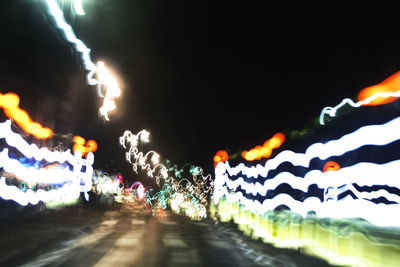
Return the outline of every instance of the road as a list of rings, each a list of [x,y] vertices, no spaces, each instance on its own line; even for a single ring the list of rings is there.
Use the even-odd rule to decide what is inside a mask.
[[[109,211],[93,210],[86,208],[72,208],[60,211],[28,217],[17,217],[2,219],[1,223],[0,258],[0,266],[179,266],[329,266],[325,261],[300,254],[298,251],[274,248],[273,246],[243,236],[233,224],[216,224],[210,220],[198,222],[167,212],[162,215],[154,216],[145,216],[138,204],[131,204],[122,211]]]

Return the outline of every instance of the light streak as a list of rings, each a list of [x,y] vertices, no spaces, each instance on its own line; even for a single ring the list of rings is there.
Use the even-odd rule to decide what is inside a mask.
[[[400,72],[397,72],[378,84],[365,88],[359,93],[358,98],[359,101],[363,101],[373,96],[378,93],[388,93],[388,96],[379,96],[374,98],[373,100],[363,104],[364,105],[372,105],[372,106],[385,104],[390,103],[397,100],[398,96],[395,97],[389,94],[396,94],[400,93]]]
[[[292,188],[307,192],[309,186],[315,184],[320,188],[325,190],[325,195],[329,194],[331,199],[338,200],[338,196],[345,191],[350,190],[357,197],[361,199],[372,199],[384,196],[387,200],[396,202],[400,205],[400,197],[385,190],[380,190],[372,192],[359,192],[351,185],[354,184],[361,186],[374,186],[381,185],[400,188],[400,182],[396,175],[400,170],[400,160],[396,160],[385,164],[377,164],[364,162],[332,172],[323,172],[316,170],[309,171],[304,177],[299,177],[287,172],[282,172],[273,178],[269,179],[265,179],[263,184],[259,182],[251,183],[246,182],[244,178],[238,176],[235,180],[231,180],[226,174],[216,173],[216,178],[220,187],[225,185],[231,192],[238,190],[239,187],[248,194],[265,196],[269,190],[274,190],[280,185],[285,183],[290,185]],[[375,177],[380,177],[378,181]],[[333,196],[333,190],[336,194]]]
[[[325,107],[322,111],[320,115],[320,124],[324,125],[325,114],[331,117],[335,117],[338,110],[347,104],[355,108],[363,106],[372,105],[380,105],[389,103],[394,101],[400,97],[400,72],[397,72],[382,82],[376,85],[368,87],[362,90],[359,94],[358,98],[358,102],[355,103],[352,99],[348,98],[343,99],[341,103],[334,107]]]
[[[71,201],[78,198],[80,193],[79,184],[75,183],[63,185],[61,188],[48,191],[41,189],[34,191],[28,188],[25,192],[19,189],[15,186],[11,186],[7,185],[5,177],[0,177],[0,197],[6,200],[12,200],[16,202],[21,205],[25,206],[30,203],[34,205],[38,204],[40,200],[45,203],[52,201],[61,201],[66,202]]]
[[[298,153],[288,150],[282,151],[274,158],[267,161],[264,166],[258,164],[254,167],[247,167],[242,163],[234,167],[230,167],[228,162],[218,164],[216,171],[220,168],[224,172],[228,172],[230,176],[236,175],[240,172],[248,177],[257,177],[259,176],[266,177],[270,171],[275,169],[284,162],[288,162],[296,166],[309,167],[310,159],[317,158],[324,160],[333,156],[339,156],[359,148],[363,146],[370,145],[380,146],[389,144],[400,139],[400,116],[384,124],[378,125],[371,125],[362,127],[355,131],[344,136],[339,139],[330,141],[325,143],[316,143],[308,147],[305,153]]]
[[[105,66],[104,62],[100,61],[96,64],[91,59],[90,54],[90,50],[81,40],[77,38],[71,26],[66,21],[62,11],[55,0],[45,0],[48,8],[48,12],[54,20],[57,27],[64,35],[67,41],[73,45],[75,49],[81,56],[81,61],[86,71],[88,71],[87,78],[88,85],[97,85],[99,97],[104,98],[103,103],[98,112],[108,121],[109,119],[108,112],[115,109],[115,98],[119,97],[121,93],[121,90],[116,80],[110,72]],[[79,2],[75,4],[78,6]]]
[[[281,146],[285,139],[285,135],[282,133],[276,133],[272,138],[264,142],[263,146],[257,146],[249,151],[243,151],[242,156],[242,157],[248,161],[259,160],[262,158],[269,158],[271,155],[273,150],[278,148]]]
[[[63,152],[55,151],[54,152],[45,147],[40,148],[35,144],[28,144],[19,134],[15,133],[11,130],[11,122],[12,121],[8,120],[0,124],[0,139],[5,139],[8,145],[17,149],[27,158],[33,158],[37,161],[41,161],[44,160],[48,162],[55,162],[64,163],[68,162],[73,165],[75,161],[75,157],[69,149]]]
[[[29,184],[41,183],[42,184],[62,184],[73,181],[74,176],[74,172],[69,170],[69,166],[64,167],[57,169],[58,168],[47,170],[42,168],[38,169],[31,167],[25,168],[18,160],[9,158],[8,155],[8,149],[4,149],[0,154],[0,168],[2,168],[7,172],[15,174],[19,179],[21,179]]]
[[[3,108],[5,115],[9,118],[15,121],[24,131],[38,139],[46,139],[52,137],[53,132],[50,128],[44,127],[40,124],[36,122],[32,121],[27,112],[19,108],[20,99],[18,95],[14,93],[8,93],[4,95],[0,93],[0,107]]]

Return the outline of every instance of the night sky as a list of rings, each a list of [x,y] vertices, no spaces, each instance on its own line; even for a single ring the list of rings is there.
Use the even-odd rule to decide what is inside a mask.
[[[99,148],[95,155],[95,168],[121,173],[126,177],[135,178],[124,158],[124,150],[119,146],[118,138],[127,128],[135,133],[143,129],[151,131],[151,149],[158,151],[162,157],[180,165],[190,161],[210,172],[213,168],[212,158],[217,150],[229,148],[233,152],[243,149],[249,149],[263,142],[277,132],[303,128],[306,123],[319,115],[323,107],[336,105],[345,97],[355,98],[361,89],[379,82],[400,70],[400,22],[395,6],[369,6],[361,2],[357,5],[335,6],[284,2],[277,4],[243,1],[238,4],[220,1],[130,0],[83,0],[87,15],[82,17],[72,14],[70,0],[59,1],[66,17],[78,37],[90,48],[93,61],[104,60],[118,75],[123,92],[117,103],[117,110],[110,115],[111,122],[105,122],[98,116],[99,100],[95,87],[86,85],[86,74],[75,51],[63,38],[51,19],[46,15],[43,3],[39,0],[2,0],[0,6],[1,43],[0,48],[0,93],[15,92],[21,96],[20,106],[35,120],[59,133],[71,133],[98,141]]]

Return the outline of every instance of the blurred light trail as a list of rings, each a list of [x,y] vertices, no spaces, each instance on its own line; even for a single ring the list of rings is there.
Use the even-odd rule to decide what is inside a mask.
[[[62,163],[66,162],[73,163],[75,159],[74,156],[69,149],[63,152],[57,151],[51,151],[45,147],[40,148],[35,144],[29,144],[18,134],[12,131],[11,126],[11,122],[12,121],[8,120],[0,124],[0,139],[5,139],[8,145],[15,148],[21,152],[27,158],[33,158],[37,161],[41,161],[44,160],[48,162],[57,162]]]
[[[57,189],[53,189],[49,191],[46,191],[42,189],[35,191],[28,189],[24,192],[15,186],[11,186],[7,185],[5,177],[0,177],[0,197],[6,200],[12,200],[23,206],[25,206],[30,203],[34,205],[38,204],[40,200],[45,203],[52,201],[70,202],[79,197],[80,193],[79,184],[75,183],[71,184],[66,184],[61,187]]]
[[[397,72],[386,79],[380,83],[363,89],[358,96],[358,101],[363,101],[370,99],[361,105],[370,105],[372,106],[385,104],[390,103],[398,99],[400,91],[400,72]],[[383,95],[379,95],[378,93],[383,93]]]
[[[332,172],[322,172],[318,170],[309,171],[304,177],[299,177],[287,172],[282,172],[273,178],[264,180],[263,182],[248,183],[243,177],[237,177],[232,181],[226,174],[216,173],[216,179],[218,179],[218,186],[226,186],[231,192],[236,191],[240,188],[247,194],[251,194],[255,196],[259,195],[265,197],[268,191],[274,191],[281,185],[285,183],[289,185],[293,189],[298,189],[306,193],[311,185],[316,185],[320,188],[325,190],[325,196],[329,195],[329,198],[336,201],[339,195],[349,190],[357,197],[361,199],[373,199],[383,197],[390,201],[400,204],[400,196],[394,194],[382,189],[369,192],[366,191],[360,192],[355,189],[353,184],[363,187],[366,186],[371,187],[380,185],[387,186],[394,188],[400,188],[400,181],[397,177],[397,174],[400,170],[400,160],[396,160],[385,164],[377,164],[364,162]],[[375,178],[380,176],[379,180]]]
[[[56,25],[64,35],[67,41],[74,45],[74,49],[82,56],[80,57],[84,68],[89,72],[87,75],[87,81],[89,85],[97,85],[99,97],[104,98],[103,103],[99,110],[100,114],[108,121],[109,119],[108,112],[115,109],[115,98],[120,97],[121,91],[116,80],[105,66],[104,62],[100,61],[96,64],[91,59],[90,54],[90,50],[81,40],[77,38],[71,26],[66,21],[62,11],[55,0],[45,0],[48,8],[48,12],[54,20]]]
[[[243,151],[242,156],[242,157],[248,161],[259,160],[262,158],[269,158],[271,155],[273,150],[278,148],[281,146],[285,139],[285,135],[282,133],[276,133],[272,138],[264,142],[263,146],[257,146],[249,151]]]
[[[354,101],[349,98],[343,99],[341,103],[334,107],[325,107],[322,111],[320,115],[320,124],[324,126],[324,121],[325,115],[329,115],[331,117],[335,117],[338,110],[347,104],[355,108],[368,105],[372,106],[386,104],[392,102],[396,100],[400,97],[400,72],[397,72],[380,83],[366,88],[361,91],[358,96],[358,102],[354,104]]]
[[[19,108],[20,99],[18,95],[14,93],[8,93],[4,95],[0,93],[0,108],[3,108],[5,115],[9,118],[13,120],[27,133],[32,135],[38,139],[45,139],[49,138],[53,136],[53,131],[46,127],[44,127],[40,124],[36,122],[32,121],[27,112]]]

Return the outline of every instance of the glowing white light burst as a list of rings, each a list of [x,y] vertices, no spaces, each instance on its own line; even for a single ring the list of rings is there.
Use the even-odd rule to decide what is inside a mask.
[[[115,103],[115,98],[119,97],[121,93],[121,90],[116,80],[105,66],[104,62],[100,61],[96,64],[91,59],[90,54],[90,50],[81,40],[77,38],[71,26],[66,21],[62,11],[55,0],[45,0],[48,7],[48,12],[52,17],[56,25],[64,35],[67,41],[73,44],[74,48],[81,56],[81,60],[84,67],[88,72],[87,77],[87,81],[89,85],[97,85],[99,97],[104,98],[103,103],[98,112],[108,121],[109,119],[108,112],[114,110],[116,106]],[[83,15],[84,13],[81,1],[75,1],[74,3],[75,13]]]
[[[83,8],[82,1],[83,0],[74,0],[73,4],[74,10],[77,15],[84,15],[86,14]]]

